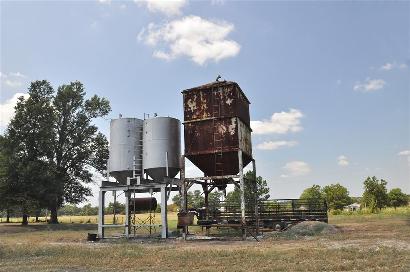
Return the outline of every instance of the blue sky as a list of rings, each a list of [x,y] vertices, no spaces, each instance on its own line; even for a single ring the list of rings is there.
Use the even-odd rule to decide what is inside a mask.
[[[303,189],[314,184],[324,185],[339,182],[348,188],[352,195],[362,195],[362,181],[369,175],[387,179],[389,188],[398,187],[410,194],[410,2],[245,2],[218,1],[206,2],[166,2],[75,1],[45,2],[27,1],[1,1],[1,123],[2,132],[12,114],[12,106],[17,95],[26,92],[29,82],[38,79],[47,79],[55,86],[77,80],[84,84],[88,93],[107,97],[112,105],[111,119],[119,115],[142,117],[144,112],[176,117],[182,119],[182,101],[181,90],[213,81],[219,73],[225,79],[238,82],[251,102],[251,118],[254,130],[253,144],[258,173],[269,181],[272,198],[298,197]],[[109,119],[96,121],[101,130],[108,135]]]

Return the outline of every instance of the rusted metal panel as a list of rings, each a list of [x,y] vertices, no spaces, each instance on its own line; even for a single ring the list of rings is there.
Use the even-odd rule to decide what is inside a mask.
[[[200,169],[204,172],[205,176],[213,176],[236,175],[239,171],[239,164],[238,151],[242,150],[242,160],[245,167],[252,159],[251,130],[250,126],[249,105],[250,103],[236,82],[223,82],[215,82],[183,91],[184,113],[184,127],[185,155],[190,160]]]
[[[242,122],[238,122],[238,128],[239,144],[239,148],[245,153],[251,155],[252,153],[251,133],[251,129]]]
[[[250,128],[243,123],[237,116],[230,118],[223,118],[203,120],[198,122],[184,123],[185,155],[189,159],[207,175],[233,175],[239,173],[237,152],[240,148],[243,152],[243,158],[245,165],[249,163],[252,157],[251,136]]]
[[[249,110],[249,102],[237,83],[233,82],[213,82],[215,83],[208,84],[183,91],[184,109],[184,118],[185,122],[195,121],[214,118],[239,117],[245,124],[250,125]]]

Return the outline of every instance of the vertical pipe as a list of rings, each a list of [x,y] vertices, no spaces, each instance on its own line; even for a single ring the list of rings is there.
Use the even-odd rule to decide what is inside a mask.
[[[241,211],[241,216],[242,230],[242,234],[244,241],[246,238],[246,232],[245,225],[246,227],[245,209],[245,205],[244,186],[243,167],[242,150],[239,150],[238,152],[239,166],[239,171],[240,187],[240,191]]]
[[[166,238],[168,237],[168,233],[167,216],[167,207],[166,184],[162,185],[161,186],[161,222],[162,226],[161,231],[161,237],[165,239]]]
[[[127,189],[127,191],[124,191],[125,197],[125,234],[126,238],[129,238],[130,230],[130,213],[129,209],[130,197],[130,193]]]
[[[187,185],[185,181],[185,159],[184,155],[181,156],[180,165],[181,168],[180,173],[180,178],[182,183],[181,186],[181,210],[185,211],[186,213],[187,209],[187,192],[186,188]]]
[[[99,195],[99,199],[98,218],[98,234],[99,238],[103,239],[104,237],[104,214],[105,196],[105,191],[102,191],[100,188]]]
[[[114,197],[113,202],[114,202],[113,209],[113,224],[116,224],[116,192],[114,189],[113,194],[113,199]]]
[[[253,172],[255,195],[255,215],[256,231],[256,235],[260,234],[259,233],[259,212],[258,189],[257,179],[256,170],[256,164],[254,158],[252,161]]]
[[[205,180],[205,184],[203,186],[204,195],[205,205],[206,220],[208,221],[209,219],[209,194],[207,180]],[[206,229],[206,235],[209,236],[210,234],[210,227],[207,226]]]
[[[168,160],[168,152],[165,152],[165,156],[166,170],[166,177],[169,177],[169,173]]]
[[[133,178],[137,177],[136,176],[136,158],[134,154],[133,159]]]
[[[187,212],[187,185],[185,179],[185,159],[184,155],[181,155],[180,160],[180,175],[181,185],[180,183],[181,189],[181,206],[180,208],[182,212]],[[186,240],[186,237],[188,233],[188,226],[184,226],[182,235],[184,240]]]

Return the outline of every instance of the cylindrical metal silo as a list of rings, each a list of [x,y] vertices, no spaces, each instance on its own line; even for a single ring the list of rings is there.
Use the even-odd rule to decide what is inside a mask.
[[[134,168],[137,174],[142,173],[142,142],[143,120],[135,118],[121,118],[117,119],[112,119],[110,125],[110,136],[109,159],[108,166],[110,175],[114,177],[119,183],[126,183],[127,177],[132,177]]]
[[[167,176],[172,178],[176,176],[180,169],[180,163],[179,163],[181,151],[180,150],[180,122],[178,119],[167,117],[156,117],[144,120],[143,135],[143,167],[145,172],[155,181],[160,182]],[[168,175],[167,172],[167,165],[168,167]]]

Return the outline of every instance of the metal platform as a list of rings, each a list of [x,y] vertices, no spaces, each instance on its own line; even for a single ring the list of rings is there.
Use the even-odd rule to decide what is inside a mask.
[[[120,227],[124,228],[125,237],[130,238],[131,234],[131,228],[147,227],[147,222],[144,221],[142,224],[136,224],[131,221],[130,199],[132,193],[148,193],[161,192],[161,225],[150,222],[148,223],[152,226],[156,226],[161,227],[161,238],[168,238],[167,209],[167,202],[171,191],[178,191],[181,183],[179,179],[165,177],[163,182],[156,182],[147,179],[143,179],[139,176],[132,178],[128,177],[126,184],[122,184],[108,181],[102,181],[99,193],[98,229],[98,237],[102,239],[106,237],[104,232],[105,228]],[[125,195],[125,224],[105,224],[104,220],[105,192],[110,191],[116,192],[119,191],[123,191]]]

